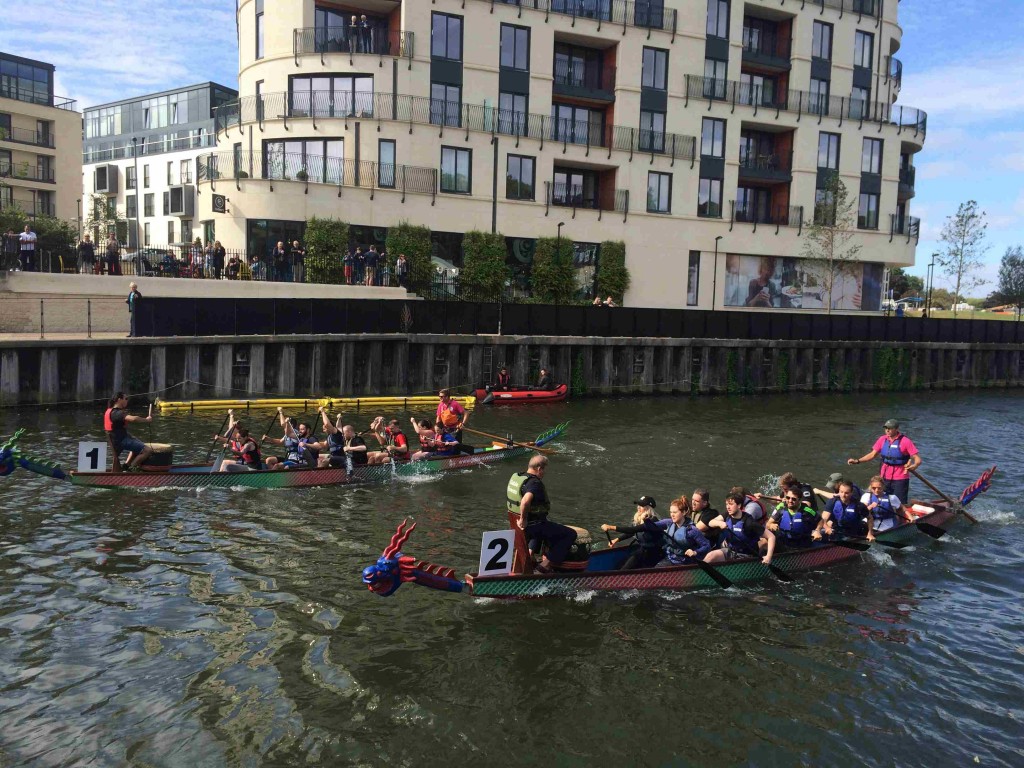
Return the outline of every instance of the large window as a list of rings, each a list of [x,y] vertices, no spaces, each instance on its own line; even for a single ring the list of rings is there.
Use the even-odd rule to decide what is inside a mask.
[[[810,83],[808,110],[811,114],[820,114],[827,115],[829,111],[829,81],[823,79],[811,78]]]
[[[153,217],[154,213],[155,193],[146,193],[144,196],[144,209],[143,213],[144,217]]]
[[[264,178],[335,184],[344,184],[344,143],[342,139],[325,140],[319,139],[298,139],[283,141],[269,141],[264,143]]]
[[[864,138],[862,149],[862,173],[877,174],[881,174],[882,154],[883,141],[879,139]]]
[[[668,51],[644,46],[642,62],[642,87],[660,90],[667,90],[668,57]]]
[[[818,188],[815,195],[814,223],[821,225],[835,225],[836,221],[835,196],[831,190]]]
[[[705,59],[704,84],[704,91],[703,95],[705,98],[722,99],[726,98],[727,74],[727,61],[709,58]]]
[[[833,28],[831,24],[814,20],[813,25],[812,50],[812,57],[831,61],[832,56],[832,36]]]
[[[0,97],[9,98],[42,105],[53,105],[52,73],[50,69],[16,62],[0,57]]]
[[[879,198],[878,194],[861,193],[859,201],[858,224],[858,228],[863,229],[878,229],[878,216]]]
[[[143,226],[144,228],[144,246],[151,246],[151,225],[149,222],[145,222]]]
[[[774,77],[750,73],[741,73],[739,99],[740,103],[747,105],[755,105],[771,107],[775,107],[776,81]]]
[[[724,158],[724,146],[726,121],[721,119],[707,118],[703,118],[702,124],[701,147],[701,156],[720,158]]]
[[[560,168],[556,166],[554,170],[551,199],[552,205],[597,209],[599,204],[599,181],[597,172],[579,169]]]
[[[819,137],[817,167],[820,169],[826,169],[838,171],[839,167],[840,135],[826,132],[820,132]]]
[[[128,195],[126,198],[126,218],[131,219],[137,218],[137,199],[136,195]]]
[[[134,166],[129,166],[125,169],[126,173],[126,189],[130,190],[134,190],[137,184],[136,169]]]
[[[431,50],[431,57],[458,61],[462,61],[462,16],[433,12],[432,17]]]
[[[554,84],[595,89],[603,88],[603,53],[599,50],[556,41],[554,49]]]
[[[854,61],[854,66],[863,67],[868,69],[872,68],[873,40],[873,34],[857,30],[855,34]]]
[[[665,113],[645,110],[640,112],[640,126],[639,147],[640,151],[659,152],[665,151]]]
[[[604,112],[572,105],[553,103],[551,116],[554,140],[575,143],[603,146]]]
[[[850,99],[850,104],[849,113],[851,118],[860,119],[868,117],[869,111],[870,93],[869,89],[860,87],[853,87]]]
[[[467,149],[443,146],[441,152],[441,162],[440,191],[445,193],[466,194],[471,194],[471,165],[472,151]]]
[[[349,116],[372,117],[374,112],[373,75],[325,75],[314,77],[291,77],[290,82],[290,114],[295,117],[330,117]]]
[[[648,175],[647,206],[647,211],[653,213],[662,213],[667,214],[671,212],[671,198],[672,174],[650,171]]]
[[[385,188],[394,188],[396,184],[396,142],[392,140],[381,139],[378,143],[378,186]]]
[[[264,0],[255,0],[256,45],[255,58],[260,59],[264,58],[265,51],[264,40]]]
[[[437,125],[460,126],[461,122],[461,87],[439,83],[431,83],[430,123]]]
[[[167,222],[167,238],[166,242],[169,244],[174,242],[175,230],[175,223],[172,219]]]
[[[150,186],[150,168],[149,164],[144,164],[143,169],[143,187],[148,189]]]
[[[529,59],[530,29],[506,24],[502,24],[500,36],[500,65],[503,68],[529,72]]]
[[[706,36],[711,37],[715,37],[724,39],[728,39],[729,4],[727,0],[708,0],[707,7]]]
[[[721,218],[722,212],[722,179],[702,178],[699,180],[698,197],[698,209],[697,213],[698,217]]]
[[[535,161],[533,157],[509,154],[507,158],[506,199],[515,200],[535,200]]]
[[[500,92],[499,97],[498,132],[513,135],[525,135],[527,131],[527,111],[528,97],[523,94]]]
[[[687,295],[687,306],[697,306],[698,302],[699,292],[700,251],[689,251]]]

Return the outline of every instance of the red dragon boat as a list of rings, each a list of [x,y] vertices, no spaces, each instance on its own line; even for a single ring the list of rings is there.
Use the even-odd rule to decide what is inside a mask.
[[[758,558],[742,558],[715,565],[700,563],[618,571],[630,552],[630,546],[618,546],[591,553],[589,534],[583,531],[561,571],[549,574],[532,573],[533,555],[529,553],[523,532],[517,525],[517,514],[509,513],[510,531],[503,536],[498,532],[485,533],[481,563],[489,568],[488,573],[506,566],[507,573],[495,575],[467,574],[463,580],[456,579],[455,569],[422,561],[400,551],[416,526],[402,522],[376,564],[364,569],[362,579],[370,591],[382,596],[392,595],[404,582],[439,590],[500,599],[517,599],[565,596],[591,591],[652,590],[686,590],[704,587],[727,587],[773,578],[788,582],[791,573],[814,570],[851,560],[872,546],[864,539],[837,540],[799,549],[777,552],[768,566]],[[962,509],[990,486],[994,466],[963,492],[958,503],[948,499],[910,503],[926,510],[913,520],[876,535],[876,545],[901,548],[922,534],[938,539],[962,516],[970,517]],[[511,550],[507,541],[514,540]]]
[[[480,404],[501,404],[512,405],[560,402],[566,399],[568,391],[568,384],[561,384],[551,390],[540,390],[529,387],[513,386],[503,389],[475,389],[473,393]]]

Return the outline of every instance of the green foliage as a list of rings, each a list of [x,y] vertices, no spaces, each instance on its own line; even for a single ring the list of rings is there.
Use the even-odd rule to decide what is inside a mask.
[[[584,369],[585,359],[583,353],[579,352],[576,357],[575,363],[572,368],[571,376],[570,391],[571,395],[576,396],[581,396],[587,393],[586,378],[586,373]]]
[[[823,190],[824,194],[822,202],[815,204],[813,220],[805,227],[804,243],[801,256],[817,265],[824,292],[827,312],[831,314],[833,287],[847,274],[855,274],[860,265],[856,258],[862,246],[851,243],[856,234],[857,216],[856,201],[836,171],[829,175]]]
[[[776,360],[774,374],[776,389],[785,393],[789,388],[789,383],[790,354],[788,350],[780,350]]]
[[[630,287],[630,275],[625,263],[625,244],[621,241],[605,241],[600,244],[599,266],[597,276],[597,293],[601,296],[611,295],[618,304],[622,305],[624,293]]]
[[[414,290],[422,290],[430,286],[433,276],[433,269],[431,265],[432,246],[431,241],[431,231],[429,227],[412,225],[406,221],[388,229],[386,241],[386,249],[391,267],[400,254],[404,253],[410,265],[410,287]]]
[[[903,268],[899,267],[891,270],[889,280],[889,287],[896,299],[907,297],[923,297],[925,292],[924,282],[922,278],[914,275],[909,275]]]
[[[338,219],[313,217],[307,224],[305,232],[305,243],[307,251],[305,266],[308,282],[324,284],[344,284],[343,257],[349,242],[349,224]]]
[[[506,264],[507,253],[504,236],[499,233],[487,233],[479,231],[465,232],[463,239],[464,265],[460,272],[460,280],[463,296],[466,300],[495,301],[501,295],[506,282],[511,276],[511,271]]]
[[[1016,307],[1019,317],[1024,301],[1024,250],[1019,245],[1015,247],[1008,247],[1002,258],[999,271],[998,293],[1005,302]]]
[[[978,203],[972,199],[958,206],[957,214],[947,217],[941,235],[942,251],[934,255],[936,261],[953,288],[954,295],[960,296],[985,282],[980,270],[984,265],[982,257],[989,247],[984,243],[987,233],[986,212],[978,210]],[[954,318],[957,316],[954,302]]]
[[[531,275],[531,287],[534,298],[543,303],[564,304],[574,303],[577,287],[573,259],[572,238],[564,236],[560,238],[539,238],[536,242],[536,247]]]
[[[726,369],[726,392],[731,395],[740,393],[741,389],[737,377],[738,357],[736,349],[729,349],[727,354]]]

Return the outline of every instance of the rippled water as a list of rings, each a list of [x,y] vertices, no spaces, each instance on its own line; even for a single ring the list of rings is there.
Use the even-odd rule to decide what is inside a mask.
[[[906,551],[872,551],[842,567],[749,588],[684,594],[591,594],[568,600],[504,603],[405,586],[390,599],[370,595],[358,580],[405,515],[420,522],[405,551],[465,572],[476,569],[481,531],[504,527],[503,488],[515,465],[484,466],[452,476],[367,489],[118,493],[80,490],[19,471],[0,484],[0,765],[471,765],[475,764],[585,766],[750,764],[1023,765],[1024,642],[1022,519],[1015,505],[1022,470],[1021,392],[793,398],[596,400],[519,410],[478,411],[470,425],[526,437],[565,417],[574,421],[546,477],[557,519],[591,528],[631,517],[631,499],[647,492],[665,506],[672,496],[707,485],[717,505],[729,485],[790,469],[818,485],[849,455],[866,453],[884,418],[896,414],[922,450],[925,475],[955,494],[992,462],[1001,465],[993,490],[971,507],[982,525],[961,524],[939,542],[922,536]],[[29,410],[0,412],[0,435],[27,425],[24,445],[68,463],[83,432],[98,435],[98,412]],[[221,415],[164,417],[139,437],[196,445],[218,427]]]

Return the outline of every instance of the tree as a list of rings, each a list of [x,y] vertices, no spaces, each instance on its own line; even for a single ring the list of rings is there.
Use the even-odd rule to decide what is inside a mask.
[[[416,226],[404,221],[388,229],[386,240],[386,249],[391,268],[400,254],[404,253],[410,265],[410,286],[413,290],[430,288],[434,274],[431,264],[432,247],[430,227]]]
[[[341,284],[345,283],[343,260],[344,255],[348,248],[349,238],[349,224],[338,219],[313,217],[308,221],[304,237],[307,252],[305,262],[306,278],[309,283],[330,284]]]
[[[907,297],[922,297],[925,290],[923,278],[914,275],[910,275],[902,268],[895,268],[890,271],[889,283],[889,287],[896,299]]]
[[[460,272],[460,282],[464,298],[483,301],[496,301],[501,296],[507,280],[511,278],[511,271],[506,263],[507,255],[505,237],[499,233],[487,233],[479,231],[465,232],[463,240],[464,265]]]
[[[616,302],[622,306],[624,293],[629,288],[631,279],[629,271],[625,264],[625,244],[621,241],[604,241],[600,245],[597,279],[597,292],[599,296],[611,295]]]
[[[1013,247],[1008,247],[1001,260],[999,272],[998,292],[1006,303],[1013,305],[1017,308],[1018,321],[1020,320],[1024,298],[1024,250],[1020,245]]]
[[[814,220],[807,225],[802,256],[817,265],[823,289],[823,299],[830,315],[833,304],[833,289],[847,276],[853,276],[859,265],[856,257],[862,247],[849,242],[856,236],[856,216],[853,200],[838,173],[833,171],[829,176],[814,209]]]
[[[959,206],[956,214],[947,218],[941,233],[941,242],[944,248],[936,255],[936,260],[953,287],[953,295],[960,296],[985,282],[980,273],[983,263],[981,257],[989,248],[983,243],[987,233],[986,215],[984,211],[979,211],[977,201],[969,200]],[[955,319],[957,311],[955,302],[953,308]]]
[[[86,208],[88,215],[84,222],[84,229],[91,232],[96,243],[101,243],[106,240],[110,232],[114,232],[118,241],[123,243],[128,241],[128,219],[120,215],[116,205],[116,199],[102,194],[92,194]]]
[[[542,302],[558,304],[568,304],[573,302],[577,291],[577,286],[573,258],[573,245],[571,238],[538,238],[536,245],[531,273],[531,288],[534,298]]]

